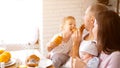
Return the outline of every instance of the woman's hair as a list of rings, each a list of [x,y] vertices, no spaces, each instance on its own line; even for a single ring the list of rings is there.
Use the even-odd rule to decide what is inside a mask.
[[[107,54],[110,54],[115,51],[120,51],[120,18],[118,14],[111,10],[107,10],[109,11],[104,11],[99,13],[99,14],[96,15],[96,19],[98,26],[97,41],[97,42],[99,49],[100,49]]]
[[[87,9],[89,9],[89,13],[93,15],[94,16],[100,12],[108,10],[108,9],[104,4],[96,3],[97,4],[93,4]]]
[[[71,20],[71,19],[76,21],[74,17],[72,16],[66,16],[68,17],[64,17],[63,21],[60,27],[61,30],[63,30],[65,23],[67,20]]]

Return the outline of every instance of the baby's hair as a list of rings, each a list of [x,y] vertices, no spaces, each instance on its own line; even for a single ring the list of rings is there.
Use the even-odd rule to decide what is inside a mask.
[[[75,20],[76,19],[72,16],[66,16],[68,17],[64,17],[62,23],[60,27],[60,28],[62,31],[65,24],[65,21],[68,20],[73,19],[71,20]]]

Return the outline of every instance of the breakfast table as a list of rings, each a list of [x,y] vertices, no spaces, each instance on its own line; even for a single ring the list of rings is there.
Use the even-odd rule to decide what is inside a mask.
[[[42,55],[42,54],[39,52],[39,50],[36,50],[36,49],[25,49],[25,50],[10,51],[11,54],[11,59],[10,62],[8,62],[8,64],[5,64],[5,68],[29,68],[29,67],[26,66],[26,60],[28,56],[32,55],[33,54],[37,55],[38,57],[40,57],[40,62],[39,62],[38,67],[33,67],[33,68],[54,68],[53,64],[52,64],[52,61],[50,59],[47,59],[45,56]],[[31,67],[30,68],[31,68]]]

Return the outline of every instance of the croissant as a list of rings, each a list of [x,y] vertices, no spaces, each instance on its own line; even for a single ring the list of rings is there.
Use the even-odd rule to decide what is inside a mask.
[[[54,41],[54,42],[56,45],[57,47],[62,41],[62,36],[57,36]]]
[[[34,54],[33,54],[29,56],[26,61],[27,66],[31,67],[35,67],[38,66],[40,59],[39,57]]]

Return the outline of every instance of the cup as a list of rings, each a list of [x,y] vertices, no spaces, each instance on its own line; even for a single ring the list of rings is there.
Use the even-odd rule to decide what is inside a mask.
[[[0,68],[5,68],[5,63],[4,62],[0,62]]]

